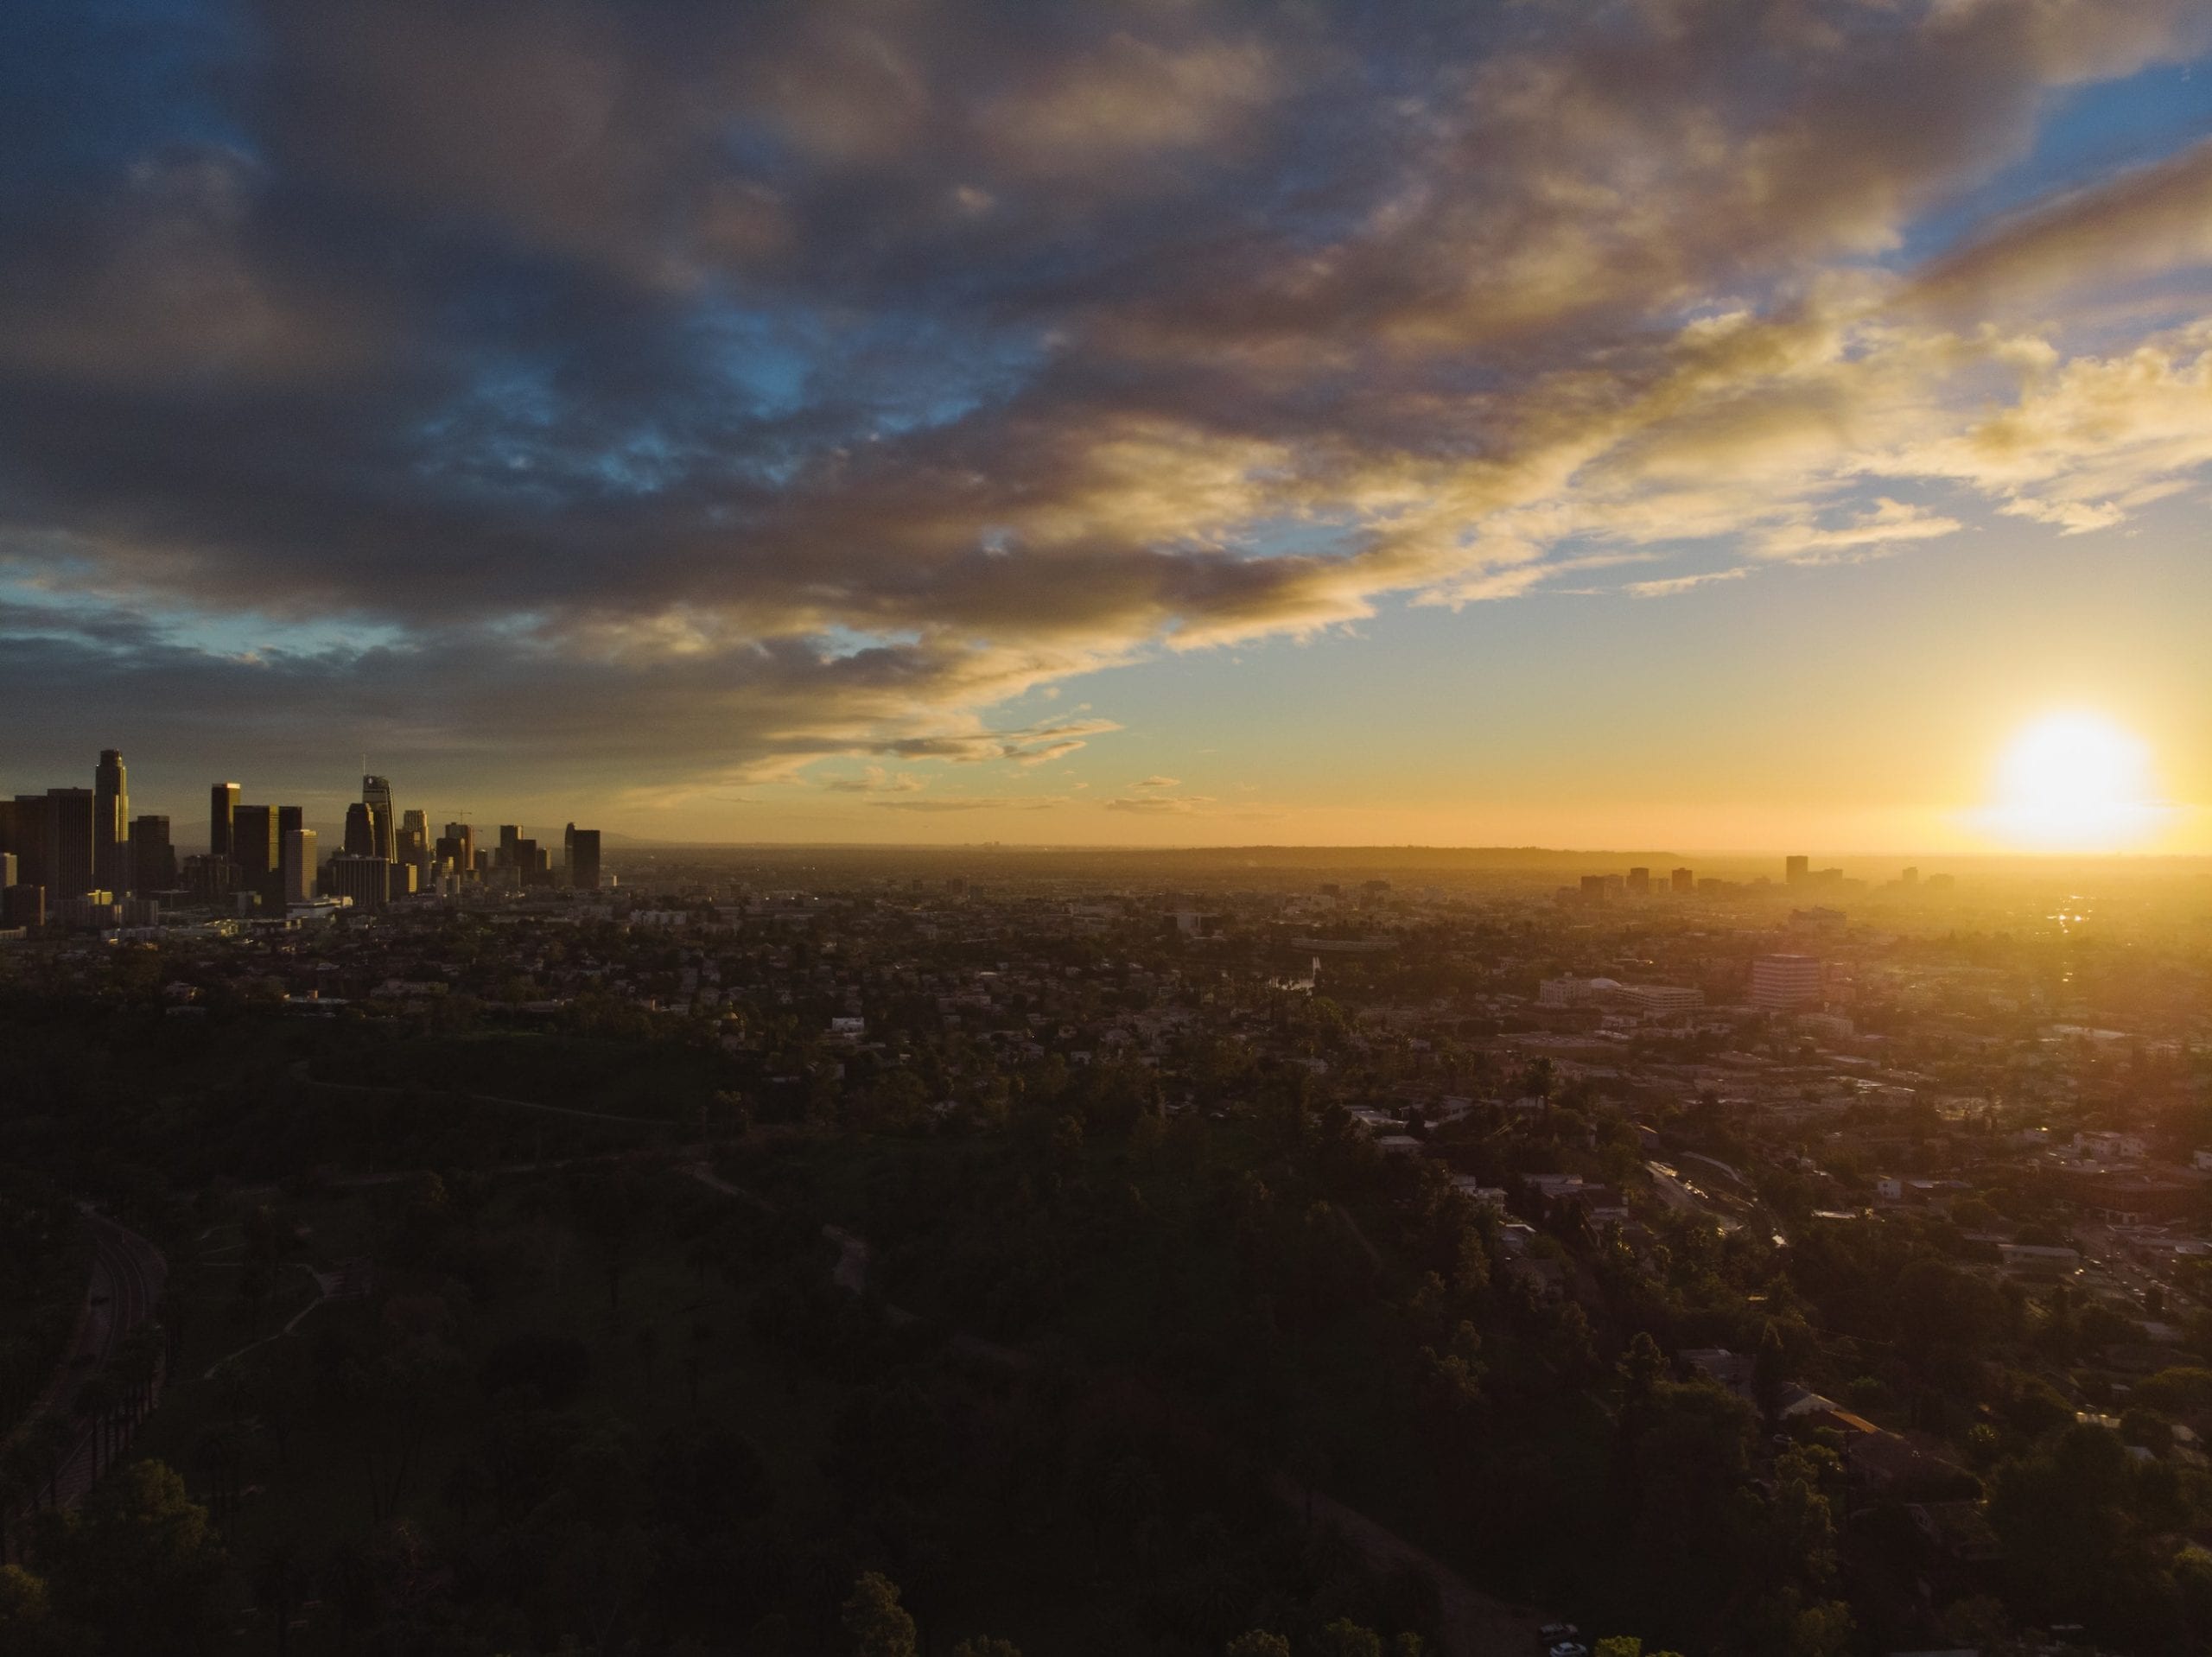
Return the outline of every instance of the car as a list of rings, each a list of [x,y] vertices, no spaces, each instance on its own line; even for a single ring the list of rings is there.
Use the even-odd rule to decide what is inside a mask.
[[[1547,1657],[1590,1657],[1590,1648],[1578,1640],[1569,1639],[1552,1646]]]

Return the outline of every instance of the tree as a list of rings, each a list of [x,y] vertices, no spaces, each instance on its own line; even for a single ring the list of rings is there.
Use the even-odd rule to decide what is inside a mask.
[[[86,1631],[61,1619],[54,1610],[46,1583],[16,1565],[0,1565],[0,1649],[13,1657],[71,1657],[91,1651],[91,1642]]]
[[[569,1215],[575,1229],[592,1239],[600,1248],[607,1290],[610,1314],[619,1311],[620,1286],[629,1269],[637,1239],[644,1228],[648,1210],[648,1198],[633,1178],[598,1166],[573,1174],[568,1184]]]
[[[1587,1315],[1579,1302],[1569,1300],[1563,1306],[1546,1343],[1548,1353],[1563,1381],[1571,1387],[1581,1387],[1601,1371],[1595,1343]]]
[[[1314,1647],[1318,1657],[1384,1657],[1381,1638],[1375,1631],[1353,1623],[1347,1618],[1339,1618],[1323,1628]]]
[[[211,1594],[224,1569],[223,1554],[206,1509],[189,1500],[181,1477],[162,1462],[144,1461],[120,1469],[98,1488],[82,1511],[70,1515],[41,1547],[57,1603],[66,1615],[99,1629],[110,1651],[193,1651],[203,1648],[217,1628]]]
[[[296,1541],[288,1535],[280,1537],[264,1549],[256,1562],[253,1580],[254,1590],[271,1616],[276,1657],[284,1657],[289,1648],[289,1627],[292,1616],[310,1578]]]
[[[1754,1358],[1754,1387],[1756,1400],[1764,1421],[1770,1431],[1779,1419],[1783,1388],[1788,1379],[1789,1360],[1779,1327],[1772,1319],[1766,1320]]]
[[[1236,1637],[1227,1646],[1226,1657],[1291,1657],[1291,1647],[1287,1639],[1279,1635],[1255,1628]]]
[[[975,1636],[963,1641],[953,1647],[951,1657],[1023,1657],[1020,1649],[1009,1641],[988,1636]]]
[[[852,1657],[916,1657],[918,1638],[914,1621],[900,1604],[900,1590],[881,1574],[872,1571],[861,1573],[842,1609],[842,1622],[852,1639]]]

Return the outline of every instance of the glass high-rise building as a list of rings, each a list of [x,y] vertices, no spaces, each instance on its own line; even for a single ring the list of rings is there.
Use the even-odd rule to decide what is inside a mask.
[[[425,810],[419,809],[408,809],[402,813],[396,846],[396,860],[411,864],[416,872],[417,890],[427,887],[431,862],[432,842]]]
[[[48,847],[50,812],[48,799],[44,794],[24,794],[15,797],[13,848],[18,857],[18,883],[42,887],[52,885]]]
[[[212,786],[210,792],[209,856],[220,859],[230,859],[232,854],[232,835],[234,815],[240,796],[240,785],[235,783],[222,783]]]
[[[276,896],[280,858],[276,807],[241,803],[233,813],[232,860],[238,869],[238,889],[259,893],[266,902]]]
[[[95,885],[119,897],[134,885],[128,846],[129,810],[126,771],[119,750],[102,750],[96,767],[93,836]]]
[[[377,815],[374,808],[365,803],[353,803],[347,807],[343,841],[343,854],[351,857],[373,857],[377,855]]]
[[[388,861],[396,860],[397,821],[393,809],[391,790],[388,778],[374,775],[364,775],[361,800],[374,812],[375,854]]]
[[[283,901],[288,905],[308,903],[315,895],[316,875],[316,832],[303,827],[295,827],[284,832],[281,843],[280,889]]]
[[[176,860],[171,841],[170,821],[167,816],[142,815],[130,822],[130,852],[132,872],[130,889],[141,894],[175,890],[177,879]]]
[[[47,797],[48,897],[56,900],[81,897],[96,887],[97,874],[94,854],[97,815],[95,790],[83,788],[49,789]]]
[[[569,872],[570,886],[579,890],[595,890],[601,886],[601,832],[594,829],[578,829],[572,827],[569,832]]]

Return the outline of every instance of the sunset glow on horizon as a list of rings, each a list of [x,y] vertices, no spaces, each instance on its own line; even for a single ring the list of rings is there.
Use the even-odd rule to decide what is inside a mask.
[[[2157,797],[2151,750],[2142,740],[2102,715],[2089,711],[2070,710],[2045,715],[2021,730],[2006,748],[1997,766],[1994,799],[1983,816],[1984,825],[1999,843],[2015,849],[2038,851],[2117,852],[2136,849],[2155,837],[2171,814]]]

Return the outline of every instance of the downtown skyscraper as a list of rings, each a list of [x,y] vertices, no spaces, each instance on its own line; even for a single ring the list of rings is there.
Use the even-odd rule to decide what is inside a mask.
[[[135,884],[129,848],[130,815],[125,767],[119,750],[102,750],[95,770],[93,841],[94,885],[119,897]]]

